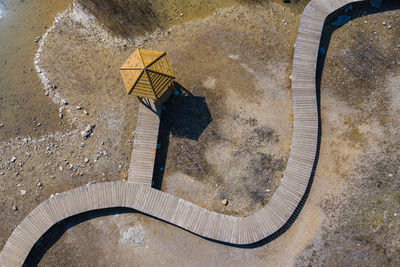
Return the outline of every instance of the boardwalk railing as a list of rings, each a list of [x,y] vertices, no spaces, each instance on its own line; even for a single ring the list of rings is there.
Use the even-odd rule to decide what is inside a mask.
[[[302,16],[298,31],[293,61],[292,78],[293,112],[294,116],[292,145],[285,173],[279,186],[269,202],[261,209],[248,217],[237,217],[221,214],[204,209],[189,202],[164,192],[154,189],[149,186],[151,179],[149,172],[152,166],[141,167],[139,157],[133,154],[129,182],[113,182],[83,186],[63,193],[46,200],[28,214],[16,228],[6,243],[0,255],[0,266],[21,266],[36,241],[53,225],[59,221],[76,214],[91,210],[114,207],[129,207],[158,218],[197,234],[211,239],[234,244],[248,244],[262,240],[283,228],[297,211],[308,188],[317,152],[318,128],[318,115],[316,93],[316,67],[321,34],[326,17],[335,10],[349,3],[357,1],[349,0],[312,0],[306,7]],[[150,143],[140,143],[140,128],[138,140],[139,144],[135,144],[133,153],[140,153],[149,151],[148,157],[154,164],[154,141],[156,137],[155,132],[159,122],[155,117],[141,121],[143,115],[140,108],[138,128],[150,121],[152,140],[146,140]],[[136,168],[141,171],[136,172]]]

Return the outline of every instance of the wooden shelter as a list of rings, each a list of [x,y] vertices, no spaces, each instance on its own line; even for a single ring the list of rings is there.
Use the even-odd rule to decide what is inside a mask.
[[[142,103],[144,98],[156,100],[161,105],[166,101],[173,91],[173,81],[175,77],[171,66],[165,52],[141,49],[138,48],[125,62],[120,69],[120,72],[122,76],[127,93],[136,95]]]

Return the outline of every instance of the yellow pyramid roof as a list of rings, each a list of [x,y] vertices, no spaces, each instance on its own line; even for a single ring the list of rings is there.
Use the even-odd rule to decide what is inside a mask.
[[[134,94],[141,97],[145,97],[158,100],[169,87],[175,77],[171,66],[165,52],[151,50],[141,49],[137,48],[133,53],[120,68],[120,72],[123,79],[126,90],[128,94]]]

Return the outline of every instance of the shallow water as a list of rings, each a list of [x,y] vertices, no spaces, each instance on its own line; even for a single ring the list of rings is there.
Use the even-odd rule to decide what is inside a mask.
[[[0,129],[0,142],[19,136],[40,136],[47,133],[61,130],[66,126],[66,122],[58,118],[58,107],[45,95],[33,65],[33,60],[39,44],[34,42],[36,38],[43,35],[52,24],[57,13],[66,9],[72,0],[0,0],[0,124],[5,124]]]

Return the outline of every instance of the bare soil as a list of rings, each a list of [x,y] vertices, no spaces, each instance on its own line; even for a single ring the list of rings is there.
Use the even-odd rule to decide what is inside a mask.
[[[290,81],[290,67],[297,27],[305,2],[295,1],[289,5],[274,1],[264,3],[191,1],[184,5],[178,5],[173,1],[150,1],[133,12],[156,15],[137,24],[137,17],[127,18],[122,8],[110,9],[116,0],[103,5],[98,1],[79,0],[56,23],[43,42],[38,65],[50,99],[62,108],[63,119],[58,118],[59,110],[53,110],[55,121],[67,126],[60,132],[47,134],[39,138],[23,136],[0,144],[1,189],[0,244],[4,243],[17,223],[31,210],[50,195],[87,183],[126,178],[136,120],[137,100],[125,95],[118,68],[136,47],[166,50],[175,72],[182,94],[171,98],[162,116],[157,163],[155,169],[155,187],[214,211],[241,216],[254,212],[266,203],[278,185],[289,154],[292,127]],[[371,8],[369,4],[355,5],[346,14],[355,19],[340,28],[330,26],[344,10],[328,19],[322,44],[327,53],[321,80],[322,139],[319,163],[310,195],[299,217],[289,230],[271,243],[245,247],[235,247],[209,241],[166,223],[126,209],[115,209],[92,212],[66,220],[52,229],[41,245],[39,265],[132,266],[153,265],[280,266],[307,265],[360,266],[399,266],[399,172],[398,168],[399,112],[399,10],[396,1],[388,1],[382,8]],[[95,125],[92,136],[84,141],[79,133],[88,125]],[[229,199],[227,207],[221,204],[222,199]],[[68,99],[68,105],[61,105],[61,99]],[[27,190],[27,195],[20,195],[20,189]],[[38,179],[44,184],[37,187]]]

